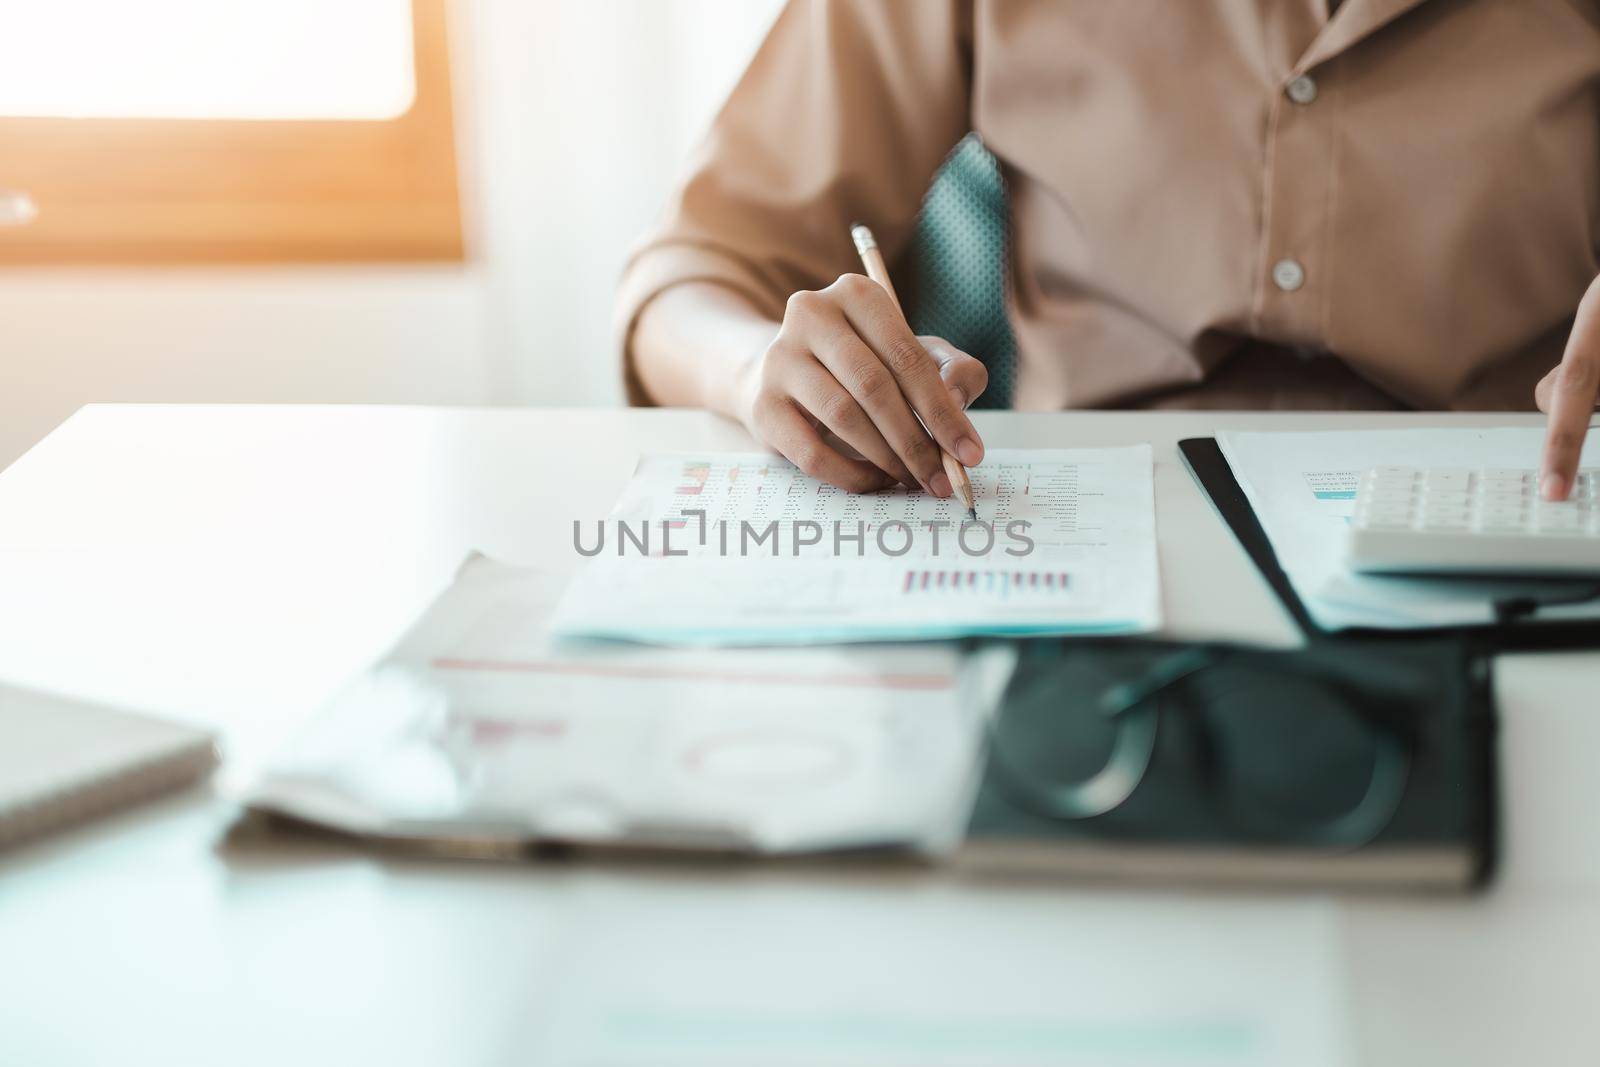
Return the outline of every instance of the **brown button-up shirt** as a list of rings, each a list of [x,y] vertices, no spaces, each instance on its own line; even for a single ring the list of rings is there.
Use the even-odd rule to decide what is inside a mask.
[[[791,0],[715,123],[661,226],[628,265],[619,306],[624,350],[639,310],[663,288],[692,279],[731,285],[778,319],[788,295],[858,269],[847,231],[851,219],[867,220],[891,255],[910,235],[923,193],[947,152],[971,129],[1001,161],[1011,201],[1012,322],[1020,345],[1016,406],[1027,409],[1167,403],[1213,406],[1412,406],[1424,408],[1529,408],[1535,381],[1557,363],[1576,307],[1596,271],[1600,237],[1600,3],[1595,0],[1344,0],[1330,18],[1327,0]]]

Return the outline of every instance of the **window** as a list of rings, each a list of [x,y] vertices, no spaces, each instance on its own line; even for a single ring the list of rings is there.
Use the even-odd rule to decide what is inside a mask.
[[[364,259],[459,259],[462,253],[444,0],[0,0],[0,264],[37,263],[253,261]]]

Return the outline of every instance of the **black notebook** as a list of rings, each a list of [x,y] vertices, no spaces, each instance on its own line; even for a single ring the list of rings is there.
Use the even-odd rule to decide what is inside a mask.
[[[1484,885],[1493,867],[1496,849],[1494,724],[1488,661],[1454,639],[1404,642],[1339,642],[1292,652],[1134,640],[1025,642],[989,741],[986,767],[959,865],[986,873],[1047,874],[1135,881],[1458,890]]]

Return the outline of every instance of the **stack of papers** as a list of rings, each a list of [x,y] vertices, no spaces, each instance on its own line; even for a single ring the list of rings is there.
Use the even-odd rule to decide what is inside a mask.
[[[1002,648],[965,656],[949,645],[717,651],[659,649],[555,640],[546,625],[561,583],[547,574],[476,558],[393,650],[340,693],[264,777],[250,806],[363,835],[481,848],[538,841],[775,853],[892,846],[937,853],[958,843],[976,790],[983,723],[997,702],[1012,661]]]
[[[1493,621],[1492,604],[1497,599],[1548,592],[1548,583],[1363,574],[1352,573],[1344,565],[1345,539],[1361,474],[1370,468],[1393,465],[1450,468],[1538,468],[1544,436],[1542,427],[1479,429],[1415,429],[1384,431],[1218,434],[1218,444],[1268,536],[1276,556],[1314,621],[1326,631],[1358,627],[1398,629],[1488,624]],[[1541,609],[1540,618],[1594,618],[1600,609],[1593,604]],[[1583,465],[1600,463],[1600,442],[1592,434],[1583,454]]]
[[[992,451],[971,473],[979,519],[972,523],[959,503],[903,490],[856,496],[822,483],[770,454],[646,456],[609,519],[577,523],[574,547],[594,557],[569,588],[553,625],[565,634],[671,644],[736,645],[947,638],[968,635],[1144,633],[1160,625],[1151,450],[1143,445],[1112,449]]]

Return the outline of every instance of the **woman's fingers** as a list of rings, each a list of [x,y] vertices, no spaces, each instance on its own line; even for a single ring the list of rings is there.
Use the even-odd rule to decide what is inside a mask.
[[[865,491],[898,482],[919,484],[937,497],[953,494],[942,453],[949,452],[969,466],[982,461],[983,442],[963,409],[987,387],[987,373],[981,363],[938,338],[916,339],[887,291],[862,275],[845,275],[824,290],[797,292],[790,298],[779,333],[759,362],[759,378],[751,381],[746,421],[754,433],[808,473],[844,488]],[[837,438],[835,449],[818,430],[818,424]],[[840,449],[857,451],[865,461],[844,455]]]
[[[910,330],[892,297],[880,286],[861,275],[847,275],[834,282],[844,314],[857,335],[875,352],[879,360],[891,372],[900,391],[936,442],[968,466],[982,462],[981,439],[963,410],[956,405],[940,375],[937,363]]]
[[[1550,412],[1551,396],[1554,385],[1560,369],[1559,365],[1545,375],[1535,386],[1535,399],[1537,410],[1546,413]]]
[[[764,440],[807,475],[818,478],[847,491],[863,493],[877,491],[893,484],[894,479],[869,462],[844,456],[825,442],[818,431],[791,400],[769,394],[756,401],[755,420]]]
[[[902,467],[912,475],[916,483],[938,496],[948,496],[951,490],[947,487],[939,448],[913,413],[893,376],[876,355],[855,333],[841,314],[830,330],[818,332],[813,342],[821,365],[838,382],[873,424]]]
[[[1541,467],[1540,490],[1546,501],[1567,500],[1578,470],[1584,441],[1600,387],[1600,280],[1590,286],[1580,306],[1561,364],[1536,387],[1536,400],[1549,417]]]
[[[941,377],[957,405],[965,409],[987,389],[989,376],[987,368],[981,361],[958,349],[942,338],[931,336],[918,336],[919,340],[938,365]],[[981,438],[978,443],[982,446]]]
[[[1547,501],[1560,501],[1567,499],[1578,469],[1583,445],[1595,406],[1596,388],[1600,381],[1600,354],[1574,357],[1569,349],[1551,385],[1548,406],[1549,419],[1543,452],[1540,485],[1541,493]]]
[[[910,487],[921,483],[885,439],[879,428],[853,395],[839,381],[828,365],[814,363],[801,371],[790,387],[791,394],[801,407],[836,436],[893,479]]]

